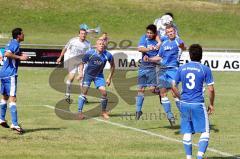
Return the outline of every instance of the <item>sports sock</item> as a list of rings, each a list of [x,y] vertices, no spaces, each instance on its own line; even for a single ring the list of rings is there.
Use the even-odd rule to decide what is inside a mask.
[[[183,141],[186,157],[187,159],[191,159],[192,157],[192,141],[191,137],[192,139],[192,134],[190,133],[185,133],[183,137]]]
[[[86,97],[84,95],[80,95],[78,99],[78,112],[82,112],[82,110],[86,100]]]
[[[144,96],[142,95],[137,95],[136,98],[136,111],[139,112],[141,111],[144,99]]]
[[[14,126],[18,126],[18,119],[17,110],[16,103],[14,102],[10,102],[9,105],[11,115],[12,123]]]
[[[170,111],[171,113],[171,104],[168,98],[166,97],[164,97],[160,100],[162,101],[162,105],[164,109],[165,113],[167,113],[167,115]]]
[[[7,101],[6,101],[2,99],[0,103],[1,113],[0,115],[0,119],[5,121],[6,112],[7,108]]]
[[[207,149],[209,140],[209,136],[210,136],[208,132],[205,132],[201,134],[198,145],[199,147],[197,155],[198,159],[202,159],[203,156]]]
[[[71,82],[72,81],[68,80],[66,82],[66,95],[69,96],[71,91]]]
[[[107,97],[102,97],[101,99],[101,103],[102,111],[106,111],[108,101]]]

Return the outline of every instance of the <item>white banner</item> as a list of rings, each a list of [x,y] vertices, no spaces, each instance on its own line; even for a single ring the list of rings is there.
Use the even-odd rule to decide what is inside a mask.
[[[240,52],[233,53],[223,52],[203,52],[203,58],[201,62],[201,63],[210,67],[212,71],[240,71]],[[137,69],[142,56],[141,52],[136,51],[124,50],[112,50],[110,51],[114,57],[116,68],[116,69],[133,70]],[[190,61],[189,54],[188,52],[183,52],[180,59],[180,63],[181,65],[189,61]],[[107,64],[105,68],[108,69],[110,68],[109,64]]]

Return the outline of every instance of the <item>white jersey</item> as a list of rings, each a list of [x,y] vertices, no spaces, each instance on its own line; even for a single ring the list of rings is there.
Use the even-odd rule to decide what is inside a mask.
[[[162,17],[155,19],[154,24],[155,25],[156,25],[158,33],[159,36],[162,37],[166,35],[165,29],[166,31],[166,25],[171,24],[174,26],[177,36],[178,34],[178,29],[175,23],[173,23],[173,20],[171,16],[167,15],[163,15]]]
[[[65,48],[67,49],[64,55],[64,61],[65,61],[73,57],[85,54],[86,52],[87,51],[91,49],[91,45],[89,41],[86,40],[82,42],[83,41],[80,41],[79,37],[75,37],[70,40],[69,41],[66,45]]]

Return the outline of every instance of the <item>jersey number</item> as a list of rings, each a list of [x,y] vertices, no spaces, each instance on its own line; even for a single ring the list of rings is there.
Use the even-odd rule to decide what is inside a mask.
[[[186,83],[186,87],[189,89],[194,89],[195,85],[195,74],[192,73],[188,73],[186,76],[187,80],[188,78],[188,83]]]

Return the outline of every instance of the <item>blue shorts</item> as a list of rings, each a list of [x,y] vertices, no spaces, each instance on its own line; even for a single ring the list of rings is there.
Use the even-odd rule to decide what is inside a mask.
[[[138,86],[139,88],[146,87],[156,86],[157,84],[157,78],[156,67],[142,68],[140,67],[138,71]]]
[[[172,83],[174,79],[175,81],[175,77],[177,73],[177,68],[163,68],[165,69],[161,69],[159,73],[158,86],[160,88],[172,88]]]
[[[17,76],[13,76],[11,77],[6,78],[2,79],[1,80],[1,94],[3,95],[12,96],[16,96],[17,88]]]
[[[209,123],[207,111],[205,106],[204,103],[190,103],[180,102],[181,123],[181,132],[182,134],[187,133],[198,133],[209,132]]]
[[[84,76],[82,82],[82,86],[85,87],[90,87],[92,80],[94,83],[96,88],[98,88],[102,86],[106,87],[104,86],[106,86],[105,78],[104,80],[104,75],[102,74],[100,74],[96,77],[94,77],[90,75],[84,74]]]

